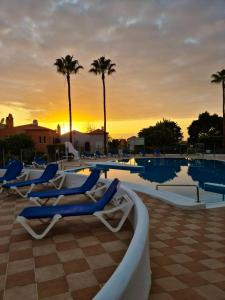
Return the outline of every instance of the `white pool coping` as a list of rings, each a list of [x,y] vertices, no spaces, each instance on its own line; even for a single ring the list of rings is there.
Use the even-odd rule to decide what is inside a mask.
[[[178,194],[165,191],[157,190],[154,189],[145,185],[132,183],[127,181],[123,181],[123,184],[129,188],[135,191],[147,194],[149,196],[162,201],[173,206],[184,209],[202,209],[206,208],[206,204],[202,202],[198,202],[192,198],[186,197]]]

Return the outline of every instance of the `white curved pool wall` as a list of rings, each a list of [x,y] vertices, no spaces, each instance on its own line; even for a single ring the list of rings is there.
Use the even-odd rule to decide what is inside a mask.
[[[94,300],[134,300],[139,299],[143,300],[148,299],[151,285],[151,271],[150,266],[149,243],[149,218],[147,209],[136,193],[135,193],[128,188],[121,184],[120,185],[118,191],[120,194],[126,193],[134,201],[134,207],[129,217],[134,232],[128,248],[120,264],[106,283],[94,298]],[[76,186],[80,186],[85,180],[87,176],[84,175],[72,173],[67,173],[64,185],[67,187]],[[30,178],[34,178],[39,177],[43,170],[32,169],[30,172]],[[4,170],[0,170],[0,175],[4,174]],[[101,179],[102,182],[110,182],[107,180]]]

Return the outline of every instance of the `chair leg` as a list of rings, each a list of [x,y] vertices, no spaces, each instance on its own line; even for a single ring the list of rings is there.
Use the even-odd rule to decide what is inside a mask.
[[[11,189],[13,190],[22,197],[25,198],[26,198],[28,194],[32,191],[35,185],[36,184],[31,184],[30,188],[24,193],[22,193],[20,189],[18,187],[12,186]]]
[[[40,239],[44,238],[47,234],[52,228],[62,217],[61,215],[57,214],[52,218],[52,219],[50,223],[44,231],[40,234],[36,233],[31,227],[28,223],[26,218],[22,216],[18,216],[16,219],[16,221],[20,223],[27,231],[32,237],[36,239]]]
[[[129,202],[118,205],[118,206],[108,210],[95,212],[93,215],[95,215],[109,230],[113,232],[117,232],[121,229],[127,218],[133,206],[133,204],[132,202]],[[104,215],[105,215],[116,212],[117,211],[123,211],[123,215],[117,226],[113,227],[104,217]]]

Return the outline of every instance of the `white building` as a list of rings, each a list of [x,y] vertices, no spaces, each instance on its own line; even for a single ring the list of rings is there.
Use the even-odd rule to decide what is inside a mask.
[[[78,131],[74,130],[72,132],[72,142],[74,146],[74,148],[80,152],[84,152],[93,153],[97,151],[103,153],[104,149],[104,131],[101,129],[97,129],[89,133],[82,133]],[[65,133],[67,134],[62,134],[60,139],[62,143],[69,140],[69,133]],[[108,132],[107,134],[107,141],[108,139]]]

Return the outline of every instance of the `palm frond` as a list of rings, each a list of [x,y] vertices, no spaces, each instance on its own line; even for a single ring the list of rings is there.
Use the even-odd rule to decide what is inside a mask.
[[[57,68],[57,72],[61,73],[61,74],[66,75],[73,74],[71,73],[77,74],[80,69],[83,69],[83,66],[79,65],[79,64],[78,60],[74,59],[75,58],[71,55],[65,55],[67,56],[56,59],[55,63],[54,64]]]
[[[90,73],[94,73],[95,75],[102,74],[102,75],[106,74],[110,75],[115,72],[116,72],[115,68],[113,68],[117,65],[113,63],[112,62],[110,59],[107,59],[103,56],[102,56],[99,58],[94,60],[91,64],[91,69],[89,71]]]
[[[211,79],[211,83],[218,83],[218,84],[225,81],[225,69],[224,69],[220,71],[219,71],[216,73],[211,75],[212,81]]]

